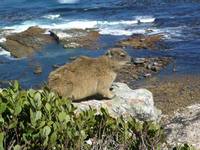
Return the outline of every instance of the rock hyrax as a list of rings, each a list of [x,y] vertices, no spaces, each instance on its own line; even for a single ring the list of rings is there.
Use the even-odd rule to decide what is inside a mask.
[[[114,97],[114,95],[110,90],[110,88],[117,75],[117,71],[124,65],[129,62],[130,62],[130,58],[126,52],[123,49],[119,48],[113,48],[108,50],[106,54],[100,57],[96,58],[92,58],[84,56],[82,56],[73,61],[72,63],[64,65],[49,74],[48,81],[49,88],[56,92],[61,96],[68,97],[66,98],[71,98],[73,101],[82,99],[91,96],[98,94],[106,98],[110,99]]]

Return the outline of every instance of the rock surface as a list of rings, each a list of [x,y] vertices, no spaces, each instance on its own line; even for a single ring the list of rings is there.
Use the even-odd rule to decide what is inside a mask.
[[[139,34],[135,34],[133,35],[127,39],[120,41],[117,45],[121,47],[125,47],[129,46],[137,49],[159,49],[164,46],[163,41],[163,36],[159,34],[153,35],[147,35]]]
[[[132,82],[138,79],[145,77],[151,77],[152,75],[153,74],[161,70],[167,66],[172,60],[172,58],[168,57],[154,57],[152,58],[133,58],[131,64],[126,66],[121,69],[117,76],[117,77],[116,81],[126,83],[131,85]]]
[[[154,98],[155,106],[162,110],[162,113],[168,115],[181,108],[184,108],[191,105],[198,103],[200,103],[200,77],[198,74],[190,75],[186,75],[174,74],[172,75],[162,76],[162,78],[154,76],[154,77],[139,83],[138,81],[138,85],[135,83],[133,84],[134,88],[144,88],[150,90],[153,94]]]
[[[102,107],[107,108],[110,115],[114,117],[118,117],[122,115],[125,117],[128,116],[133,116],[140,120],[152,120],[157,121],[160,119],[161,111],[156,108],[155,109],[152,93],[149,91],[145,89],[141,89],[133,90],[129,88],[126,84],[122,83],[113,83],[112,90],[116,95],[113,99],[109,100],[99,100],[91,99],[93,100],[83,101],[78,103],[74,103],[75,106],[77,106],[79,112],[80,111],[89,109],[89,107],[95,108],[98,110]]]
[[[172,117],[172,118],[170,117],[165,126],[165,128],[167,135],[167,145],[170,147],[176,146],[177,143],[182,144],[187,143],[193,146],[197,149],[200,149],[200,104],[195,104],[197,105],[192,105],[187,107],[182,111],[177,111]]]
[[[10,52],[12,56],[17,57],[17,58],[30,56],[42,48],[44,45],[49,43],[53,41],[53,38],[50,36],[46,34],[44,34],[45,30],[38,27],[31,27],[26,30],[26,31],[19,33],[17,33],[6,36],[6,41],[2,43],[1,44],[0,46],[4,48],[6,50]]]
[[[70,29],[68,30],[51,30],[50,32],[53,37],[56,38],[58,42],[62,44],[64,48],[83,48],[94,49],[98,49],[98,39],[100,35],[98,32],[90,29],[82,30],[84,29]]]

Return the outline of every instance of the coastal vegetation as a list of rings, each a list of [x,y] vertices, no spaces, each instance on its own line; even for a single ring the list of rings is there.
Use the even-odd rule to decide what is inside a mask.
[[[10,87],[3,89],[0,93],[0,149],[12,149],[16,150],[25,149],[100,149],[142,149],[160,149],[165,138],[164,131],[161,126],[154,122],[141,122],[131,117],[127,118],[120,117],[114,118],[110,116],[106,109],[102,108],[100,113],[97,113],[96,110],[91,108],[85,111],[77,113],[75,107],[70,100],[61,97],[45,88],[42,90],[36,90],[30,89],[26,91],[21,89],[19,84],[16,80]],[[189,145],[185,145],[177,149],[185,150],[190,149]]]

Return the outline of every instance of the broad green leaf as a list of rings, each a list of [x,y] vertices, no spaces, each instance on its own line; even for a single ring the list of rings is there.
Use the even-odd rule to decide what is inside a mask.
[[[21,150],[21,146],[20,145],[16,145],[14,148],[14,150]]]
[[[37,111],[35,114],[35,121],[36,121],[40,119],[41,119],[42,115],[42,112],[41,111]]]
[[[15,108],[15,113],[13,114],[17,115],[20,114],[20,113],[22,110],[21,106],[19,105],[21,104],[17,104]]]
[[[86,134],[84,130],[81,130],[81,136],[84,138],[86,138]]]
[[[29,89],[28,94],[28,96],[29,94],[31,98],[33,98],[35,94],[35,90],[31,89]]]
[[[37,92],[34,97],[35,101],[36,102],[38,107],[40,107],[42,103],[41,100],[41,94],[38,92]]]
[[[45,107],[50,113],[51,107],[52,106],[48,103],[46,103]]]
[[[18,127],[17,126],[18,121],[16,120],[14,120],[9,126],[8,128],[10,129]]]
[[[35,118],[35,114],[32,110],[31,108],[30,111],[30,117],[31,123],[35,128],[36,123]]]
[[[60,122],[64,121],[67,115],[65,112],[61,112],[61,114],[60,112],[58,116],[59,120],[60,121],[62,121]]]
[[[4,123],[4,119],[0,114],[0,123]]]
[[[45,121],[42,121],[39,126],[38,128],[42,128],[46,123]]]
[[[49,137],[47,135],[43,143],[43,147],[44,145],[46,147],[48,144]]]
[[[4,150],[3,144],[4,142],[4,133],[2,132],[0,132],[0,150]]]
[[[63,112],[59,113],[58,117],[60,122],[65,121],[67,124],[70,120],[70,116],[65,113],[67,112]]]
[[[50,133],[51,132],[51,128],[49,126],[45,126],[42,131],[42,135],[45,137],[47,137]]]
[[[19,87],[19,83],[16,79],[14,82],[14,88],[15,90],[19,90],[20,86]]]
[[[55,144],[57,140],[57,132],[53,132],[50,137],[50,140],[51,144]]]
[[[0,113],[2,113],[6,110],[7,104],[5,103],[0,103]]]

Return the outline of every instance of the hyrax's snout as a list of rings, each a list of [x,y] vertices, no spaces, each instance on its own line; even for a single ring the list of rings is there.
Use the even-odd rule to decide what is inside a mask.
[[[117,61],[121,64],[123,65],[127,64],[131,62],[131,58],[128,54],[127,52],[120,48],[112,48],[108,50],[106,54],[108,57],[115,61]]]

